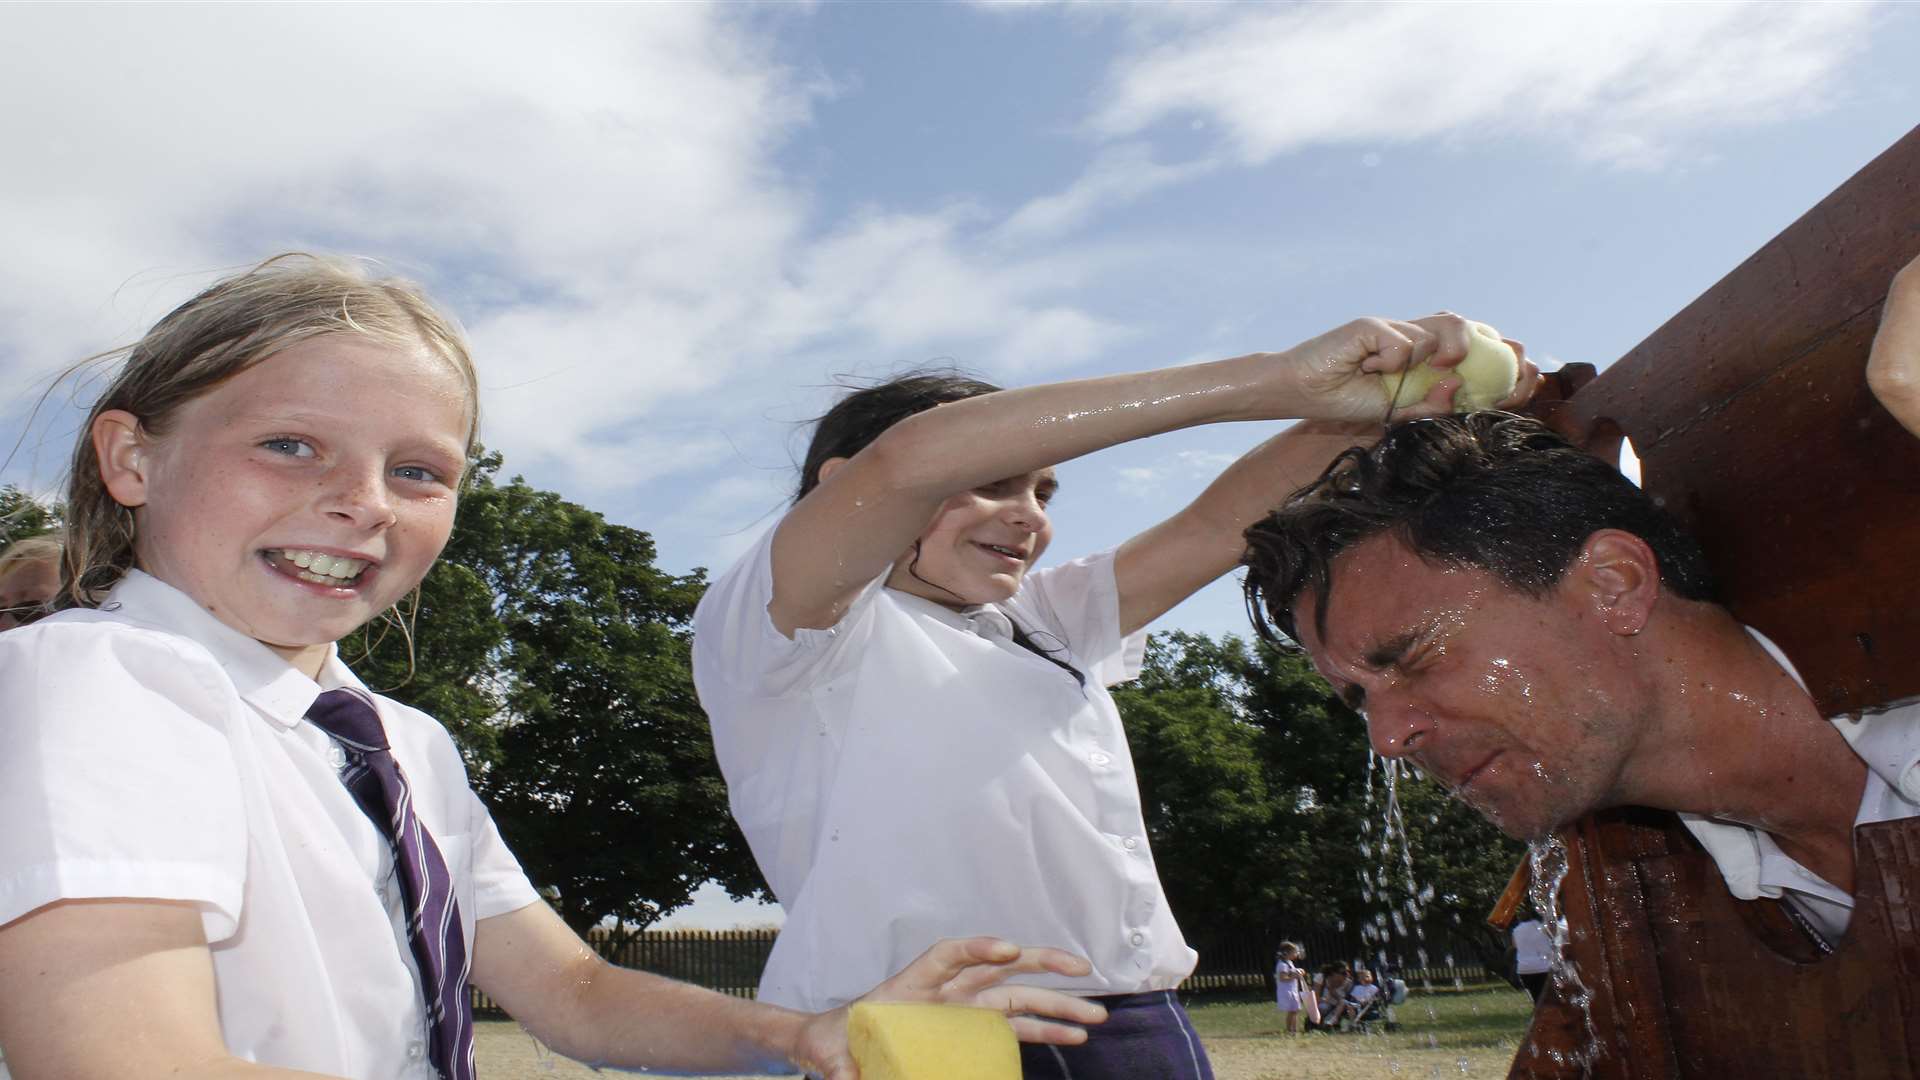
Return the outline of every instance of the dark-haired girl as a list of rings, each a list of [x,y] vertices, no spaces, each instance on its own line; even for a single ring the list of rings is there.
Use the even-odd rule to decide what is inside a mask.
[[[1136,674],[1148,623],[1239,561],[1244,529],[1391,411],[1382,375],[1427,360],[1446,368],[1466,354],[1467,322],[1447,313],[1414,322],[1361,319],[1284,352],[1012,390],[943,374],[916,374],[849,394],[818,422],[793,506],[770,534],[711,586],[696,615],[695,673],[736,817],[788,917],[760,985],[763,1000],[811,1009],[848,1000],[939,938],[976,932],[1063,946],[1092,960],[1088,977],[1039,977],[1037,984],[1099,998],[1111,1014],[1084,1045],[1023,1047],[1027,1077],[1208,1078],[1205,1053],[1172,992],[1195,966],[1155,872],[1128,746],[1108,687]],[[1205,423],[1306,417],[1233,464],[1186,509],[1115,549],[1030,573],[1053,537],[1054,464],[1126,441]],[[1446,410],[1458,380],[1443,380],[1405,415]]]

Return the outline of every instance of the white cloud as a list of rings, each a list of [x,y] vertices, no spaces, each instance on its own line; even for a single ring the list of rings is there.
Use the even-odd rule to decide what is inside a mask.
[[[1124,335],[1125,328],[1072,305],[1059,263],[1003,251],[986,238],[993,221],[966,206],[817,222],[807,193],[780,173],[774,155],[806,126],[827,85],[781,64],[771,30],[807,12],[733,9],[715,5],[533,6],[284,5],[99,7],[42,5],[0,11],[0,34],[33,44],[0,69],[0,94],[18,106],[0,115],[10,166],[0,174],[0,232],[10,243],[0,274],[0,376],[11,384],[132,336],[223,268],[292,246],[375,253],[420,278],[467,321],[483,369],[485,438],[521,469],[600,488],[629,486],[725,460],[724,437],[666,429],[692,413],[724,417],[764,386],[790,381],[793,358],[829,349],[914,362],[943,354],[1020,369],[1074,361]]]
[[[1186,449],[1167,455],[1160,464],[1149,466],[1123,466],[1114,470],[1120,488],[1137,498],[1158,499],[1169,480],[1178,480],[1182,487],[1198,490],[1194,482],[1206,483],[1239,458],[1239,454],[1217,451]]]
[[[1332,4],[1202,7],[1215,18],[1170,20],[1153,11],[1140,12],[1133,51],[1117,64],[1092,126],[1108,138],[1132,138],[1164,120],[1201,119],[1217,125],[1234,154],[1250,164],[1316,144],[1536,135],[1562,142],[1582,158],[1623,166],[1658,166],[1676,156],[1688,140],[1724,128],[1770,123],[1826,105],[1847,59],[1863,46],[1874,11],[1863,4],[1578,5],[1574,4]]]
[[[1083,174],[1064,191],[1030,200],[996,229],[996,239],[1003,243],[1022,243],[1050,239],[1084,224],[1098,214],[1123,206],[1153,192],[1201,176],[1217,167],[1217,163],[1207,160],[1170,164],[1155,161],[1151,149],[1142,142],[1127,142],[1105,148]]]

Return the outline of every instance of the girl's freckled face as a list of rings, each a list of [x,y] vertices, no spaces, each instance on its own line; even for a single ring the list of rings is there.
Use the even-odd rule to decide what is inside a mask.
[[[141,497],[136,508],[136,552],[140,568],[186,593],[228,626],[259,640],[310,672],[316,671],[328,645],[377,616],[414,588],[436,559],[451,532],[471,413],[466,383],[451,364],[422,346],[400,347],[361,337],[336,334],[302,341],[228,379],[180,407],[140,449]]]

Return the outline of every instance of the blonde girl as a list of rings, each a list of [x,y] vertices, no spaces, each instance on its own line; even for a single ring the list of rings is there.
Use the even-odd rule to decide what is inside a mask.
[[[1306,972],[1297,965],[1302,958],[1302,949],[1296,942],[1284,941],[1278,947],[1274,976],[1276,989],[1276,1008],[1285,1015],[1285,1029],[1288,1034],[1298,1034],[1300,1013],[1307,1008],[1305,1002],[1311,998]]]
[[[472,1077],[469,978],[554,1049],[589,1063],[693,1072],[807,1068],[843,1080],[854,1077],[840,1015],[809,1015],[738,1000],[601,962],[537,896],[469,786],[453,742],[431,717],[370,692],[342,662],[334,642],[389,609],[420,582],[447,541],[476,427],[477,379],[460,332],[413,287],[341,260],[287,255],[217,283],[162,319],[129,353],[84,426],[73,460],[62,612],[0,637],[0,681],[10,699],[0,732],[0,1039],[13,1077],[233,1076]],[[885,996],[972,1000],[1010,972],[1083,972],[1085,964],[1061,953],[980,939],[941,943],[879,989]],[[1098,1010],[1058,996],[1000,988],[991,1000],[1011,1010],[1096,1022]],[[1027,1036],[1073,1040],[1078,1030],[1025,1020]]]

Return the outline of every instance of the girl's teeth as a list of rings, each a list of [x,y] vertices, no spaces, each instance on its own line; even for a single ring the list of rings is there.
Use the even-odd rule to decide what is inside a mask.
[[[313,551],[281,551],[281,556],[288,562],[299,568],[301,572],[296,575],[302,579],[321,584],[338,585],[357,577],[368,566],[365,561]]]

